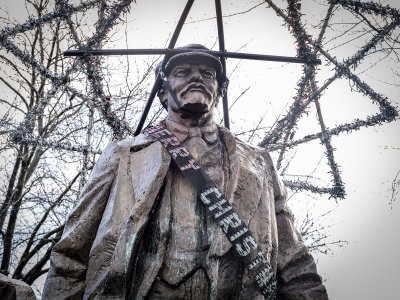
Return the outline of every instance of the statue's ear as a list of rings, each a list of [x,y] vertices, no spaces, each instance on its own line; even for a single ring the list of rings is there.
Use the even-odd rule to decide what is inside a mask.
[[[219,103],[220,96],[218,95],[217,94],[215,103],[214,107],[217,107]]]
[[[167,90],[164,84],[163,84],[161,88],[159,90],[157,94],[161,103],[166,110],[167,110],[168,100],[168,95]]]

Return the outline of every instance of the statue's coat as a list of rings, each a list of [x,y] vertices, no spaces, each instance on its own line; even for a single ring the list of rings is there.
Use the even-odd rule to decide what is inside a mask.
[[[108,145],[96,164],[87,183],[82,191],[80,202],[68,218],[61,240],[54,246],[51,258],[51,264],[44,290],[43,299],[124,299],[133,291],[136,299],[143,299],[147,294],[161,266],[167,243],[170,213],[170,202],[159,200],[169,187],[164,183],[171,163],[170,156],[160,143],[140,135],[118,142],[113,142]],[[278,279],[278,299],[327,299],[326,292],[317,273],[314,261],[293,227],[293,217],[286,205],[286,195],[269,155],[264,149],[251,147],[236,139],[225,128],[219,128],[219,134],[224,144],[230,163],[226,170],[229,174],[224,192],[226,197],[246,223],[262,249],[267,255]],[[150,216],[156,214],[156,239],[148,264],[143,269],[140,286],[131,287],[132,277],[137,259],[140,245]],[[220,229],[210,246],[209,256],[222,256],[232,247]],[[249,279],[246,270],[238,299],[262,299],[254,282]]]

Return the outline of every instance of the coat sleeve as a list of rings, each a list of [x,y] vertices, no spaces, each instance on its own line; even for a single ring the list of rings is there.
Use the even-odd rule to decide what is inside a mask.
[[[50,260],[50,266],[43,292],[43,299],[82,299],[85,288],[85,280],[90,250],[93,242],[106,205],[118,165],[118,156],[116,143],[110,143],[99,158],[92,172],[88,181],[82,190],[79,203],[69,216],[66,223],[61,239],[53,248]]]
[[[318,275],[315,262],[294,226],[293,219],[293,215],[287,205],[286,191],[276,171],[271,159],[270,160],[271,170],[273,181],[275,203],[275,207],[278,235],[278,258],[277,267],[278,299],[283,300],[310,300],[308,299],[323,300],[328,299],[327,293],[320,276]]]

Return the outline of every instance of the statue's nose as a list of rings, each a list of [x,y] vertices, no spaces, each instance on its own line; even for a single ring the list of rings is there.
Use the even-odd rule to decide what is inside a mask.
[[[202,76],[200,72],[198,71],[192,71],[191,74],[191,76],[190,80],[194,81],[198,81],[202,80]]]

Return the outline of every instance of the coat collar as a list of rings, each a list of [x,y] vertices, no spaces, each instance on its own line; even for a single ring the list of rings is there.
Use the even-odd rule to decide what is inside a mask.
[[[166,119],[163,126],[164,126],[176,136],[180,143],[185,143],[189,139],[193,137],[200,137],[209,145],[215,144],[217,141],[217,126],[214,122],[204,126],[194,127],[187,127],[172,120]]]

